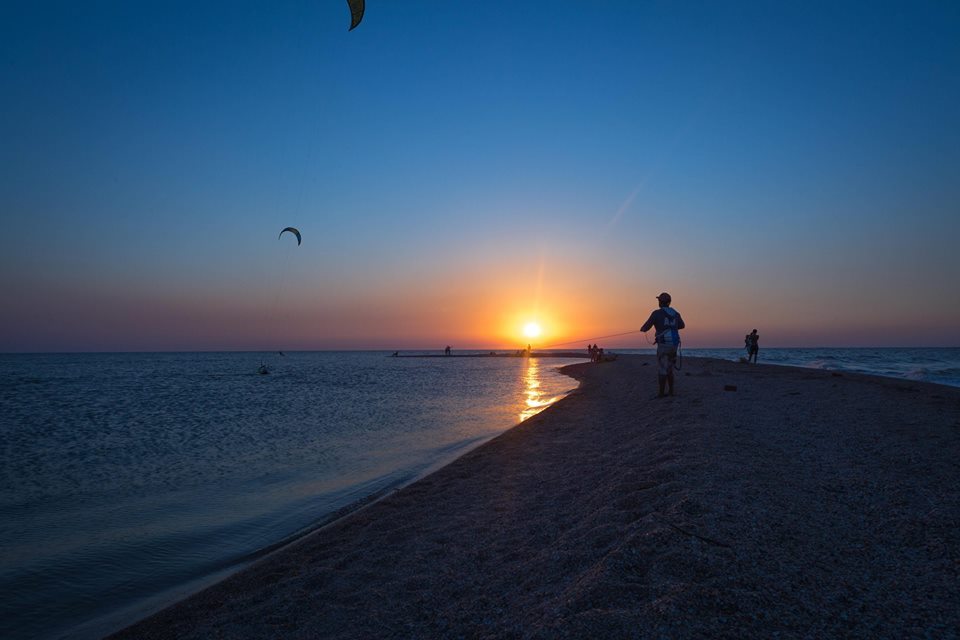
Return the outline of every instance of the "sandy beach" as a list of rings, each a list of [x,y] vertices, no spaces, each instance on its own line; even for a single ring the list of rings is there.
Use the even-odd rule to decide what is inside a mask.
[[[567,367],[582,385],[567,398],[429,476],[273,554],[248,569],[113,636],[117,638],[519,638],[956,637],[960,626],[960,389],[895,379],[689,358],[678,375],[676,398],[655,399],[656,371],[652,356],[624,356],[613,362]]]

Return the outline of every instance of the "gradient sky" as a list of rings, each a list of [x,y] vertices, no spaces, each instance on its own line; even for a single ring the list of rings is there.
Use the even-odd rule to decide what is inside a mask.
[[[742,346],[743,334],[758,327],[762,346],[958,346],[960,334],[960,2],[736,2],[368,0],[364,22],[348,34],[349,13],[344,0],[288,2],[37,2],[6,3],[0,23],[0,351],[40,351],[514,347],[524,341],[519,328],[532,319],[544,325],[543,345],[637,329],[666,289],[687,321],[686,347]],[[303,245],[276,236],[288,224],[302,229]],[[605,341],[606,346],[646,346],[641,335]]]

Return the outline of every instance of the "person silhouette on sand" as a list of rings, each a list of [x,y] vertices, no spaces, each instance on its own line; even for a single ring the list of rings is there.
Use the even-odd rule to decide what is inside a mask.
[[[758,344],[759,340],[759,337],[757,329],[753,329],[751,333],[746,335],[746,344],[748,353],[747,362],[753,361],[753,363],[757,363],[757,360],[759,348]]]
[[[641,332],[647,332],[652,326],[656,329],[655,338],[657,348],[659,397],[664,397],[666,387],[670,396],[674,395],[674,373],[680,341],[679,330],[684,329],[686,325],[678,312],[670,307],[672,299],[669,293],[663,292],[657,296],[659,308],[653,311],[648,319],[641,328]]]

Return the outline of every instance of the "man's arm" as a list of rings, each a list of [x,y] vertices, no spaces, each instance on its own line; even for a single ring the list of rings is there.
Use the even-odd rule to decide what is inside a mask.
[[[657,312],[653,311],[647,321],[643,325],[639,331],[645,332],[649,330],[654,324],[655,316]]]
[[[678,312],[678,329],[683,329],[685,328],[685,324],[683,320],[681,315]]]

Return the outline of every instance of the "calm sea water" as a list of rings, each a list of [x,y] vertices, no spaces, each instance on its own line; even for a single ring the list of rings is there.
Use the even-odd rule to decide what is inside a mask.
[[[556,369],[575,360],[523,358],[393,358],[370,352],[267,355],[274,371],[265,377],[256,374],[261,355],[251,353],[0,355],[0,594],[0,638],[97,637],[232,570],[332,518],[337,511],[410,481],[541,410],[577,385]]]

